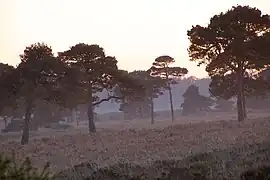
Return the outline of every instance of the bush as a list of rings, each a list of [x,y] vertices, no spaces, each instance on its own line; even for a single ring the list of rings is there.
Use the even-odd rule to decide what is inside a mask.
[[[73,167],[73,172],[68,171],[66,170],[54,177],[49,171],[49,163],[47,163],[41,171],[33,167],[31,162],[29,158],[26,158],[23,163],[19,167],[15,160],[13,153],[13,158],[7,158],[6,156],[0,155],[0,179],[3,180],[69,180],[101,180],[150,180],[148,179],[157,180],[170,180],[174,179],[197,180],[209,180],[214,178],[209,176],[209,168],[207,163],[200,160],[204,159],[208,154],[200,154],[189,159],[196,162],[195,164],[189,164],[189,166],[182,166],[183,161],[172,160],[158,161],[154,162],[150,167],[144,167],[137,165],[133,165],[124,163],[120,163],[106,168],[98,168],[96,164],[92,163],[82,163]],[[270,176],[270,166],[263,166],[256,169],[248,170],[242,173],[239,179],[244,180],[268,180]],[[225,180],[229,178],[223,178]]]
[[[62,171],[62,177],[57,180],[138,180],[172,180],[176,179],[191,180],[214,180],[218,179],[227,180],[270,180],[270,166],[264,166],[270,163],[269,155],[270,151],[270,144],[268,143],[260,143],[251,145],[247,144],[221,150],[215,150],[211,152],[199,153],[192,154],[183,159],[159,160],[146,165],[136,165],[122,162],[105,168],[99,167],[95,164],[91,163],[85,163],[79,164],[68,170]],[[256,169],[250,169],[255,167],[260,167]]]
[[[15,163],[15,158],[11,158],[9,159],[0,154],[0,180],[81,180],[172,180],[176,179],[193,180],[213,180],[217,179],[228,180],[268,180],[270,176],[269,156],[270,152],[270,143],[258,143],[258,144],[239,146],[222,150],[216,150],[212,152],[200,153],[193,154],[183,159],[159,160],[146,165],[140,165],[132,164],[121,161],[109,167],[100,167],[92,161],[78,164],[68,169],[65,169],[57,175],[52,176],[49,172],[49,164],[45,165],[42,171],[39,171],[31,165],[29,158],[26,158],[20,167]],[[256,169],[250,169],[255,167],[260,167]]]
[[[263,166],[256,169],[253,169],[246,171],[241,174],[241,180],[269,180],[270,178],[270,165],[268,166]]]
[[[2,155],[4,154],[0,154],[0,179],[3,180],[53,180],[54,178],[50,172],[49,171],[49,163],[47,163],[41,171],[36,168],[34,168],[29,158],[26,158],[19,166],[16,162],[15,159],[15,155],[13,154],[12,158],[7,158],[9,157]]]
[[[75,180],[73,179],[80,180],[171,180],[175,179],[194,180],[207,180],[207,171],[205,165],[195,165],[188,167],[181,167],[178,161],[156,161],[153,165],[149,167],[137,165],[126,163],[120,163],[107,167],[103,168],[99,168],[95,165],[91,163],[84,163],[74,166],[74,168],[69,170],[63,171],[60,176],[58,176],[59,180]]]

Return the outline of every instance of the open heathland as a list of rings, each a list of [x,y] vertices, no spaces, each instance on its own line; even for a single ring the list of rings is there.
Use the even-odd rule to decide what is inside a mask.
[[[76,165],[87,162],[94,163],[99,167],[103,167],[119,163],[128,163],[135,164],[146,167],[158,160],[165,161],[171,160],[179,162],[184,165],[185,158],[196,156],[203,153],[211,153],[211,156],[216,157],[209,160],[212,165],[211,161],[217,160],[224,163],[233,162],[233,164],[242,162],[241,158],[247,158],[245,166],[251,168],[268,162],[269,152],[270,138],[270,118],[259,118],[240,123],[236,121],[232,120],[225,121],[225,120],[187,124],[174,124],[168,123],[167,127],[160,127],[154,126],[154,128],[123,128],[119,129],[115,128],[100,128],[96,133],[90,134],[83,132],[75,131],[69,134],[67,132],[44,137],[33,138],[28,145],[22,146],[18,141],[12,140],[2,140],[0,151],[8,154],[14,151],[17,159],[22,160],[28,155],[35,165],[42,167],[48,160],[51,164],[51,170],[57,172],[68,168],[72,168]],[[223,152],[235,152],[235,156],[229,153],[229,155]],[[230,164],[230,168],[235,170],[234,166]],[[245,169],[241,168],[238,174]]]

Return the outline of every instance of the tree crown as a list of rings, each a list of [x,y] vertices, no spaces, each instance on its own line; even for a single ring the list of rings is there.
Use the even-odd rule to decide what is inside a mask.
[[[263,15],[260,10],[246,6],[236,6],[224,13],[221,13],[212,17],[207,27],[198,26],[194,26],[188,32],[189,39],[191,44],[188,50],[192,61],[197,61],[198,65],[205,64],[207,65],[206,70],[210,75],[220,74],[224,74],[230,71],[234,71],[238,68],[247,69],[262,68],[267,63],[266,58],[261,56],[270,48],[262,46],[270,42],[267,34],[270,30],[270,19],[268,15]]]
[[[159,56],[161,57],[156,58],[152,65],[152,66],[148,71],[151,75],[152,76],[159,77],[163,79],[170,80],[173,78],[181,77],[188,73],[188,71],[186,68],[176,67],[170,67],[171,64],[175,62],[175,61],[172,57],[165,55],[163,56]]]

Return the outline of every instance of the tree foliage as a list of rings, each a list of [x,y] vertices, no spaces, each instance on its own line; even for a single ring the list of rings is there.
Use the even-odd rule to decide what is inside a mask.
[[[78,73],[81,73],[81,76],[78,76],[75,80],[78,84],[85,88],[87,96],[87,100],[89,104],[88,111],[89,129],[90,133],[96,131],[95,125],[93,121],[94,116],[93,109],[96,104],[99,100],[99,97],[95,95],[95,93],[103,91],[104,88],[108,89],[113,87],[112,82],[113,75],[117,70],[117,60],[113,57],[106,56],[104,50],[100,46],[96,45],[90,45],[82,43],[79,43],[67,50],[63,52],[59,52],[58,55],[59,59],[72,68],[79,70]]]
[[[68,50],[63,52],[59,52],[59,58],[64,62],[74,69],[79,69],[82,75],[76,78],[80,80],[79,84],[84,85],[88,91],[90,90],[94,97],[93,97],[95,101],[98,101],[98,97],[94,94],[97,92],[101,92],[104,88],[108,89],[113,87],[112,81],[114,73],[117,73],[117,61],[114,57],[106,56],[104,50],[100,46],[96,45],[91,45],[80,43],[74,46],[73,46]],[[76,72],[70,72],[72,77]],[[72,69],[69,70],[72,71]]]
[[[225,99],[228,100],[237,95],[237,88],[236,75],[235,73],[231,73],[224,76],[216,76],[212,77],[212,80],[209,86],[209,90],[212,96],[216,97],[220,97]],[[244,95],[250,97],[250,96],[265,97],[269,90],[269,82],[263,79],[263,77],[261,76],[252,77],[247,73],[245,73],[244,79],[243,81],[245,85],[244,88]]]
[[[59,79],[57,88],[55,88],[53,94],[58,97],[58,101],[56,103],[62,107],[69,109],[73,109],[77,107],[80,104],[85,104],[87,103],[88,91],[87,87],[79,80],[83,79],[83,75],[79,69],[78,69],[74,66],[66,66],[64,71],[64,75],[63,77]]]
[[[153,122],[154,110],[154,104],[153,99],[158,97],[158,96],[163,94],[163,88],[165,88],[165,81],[159,77],[152,77],[148,71],[134,71],[129,73],[128,74],[128,75],[133,81],[138,82],[143,89],[143,92],[142,90],[132,93],[134,94],[130,97],[132,98],[124,99],[120,105],[120,111],[123,111],[128,119],[139,118],[146,118],[151,116],[151,122]],[[122,93],[125,93],[125,90],[121,89]]]
[[[0,110],[1,116],[12,116],[12,109],[16,107],[16,104],[10,95],[11,92],[9,92],[10,89],[8,88],[9,84],[8,80],[7,80],[14,71],[15,69],[14,67],[7,64],[0,63],[0,87],[1,85],[0,92],[1,99],[0,106]]]
[[[35,109],[35,101],[38,99],[53,101],[57,99],[57,97],[51,96],[51,93],[54,88],[57,87],[57,80],[61,77],[63,70],[64,64],[53,56],[52,49],[45,44],[41,43],[36,43],[38,44],[33,44],[25,48],[24,53],[20,55],[21,61],[19,65],[4,77],[2,78],[1,83],[7,89],[5,94],[8,98],[4,102],[4,104],[14,103],[15,101],[16,106],[21,106],[25,108],[24,118],[24,125],[22,138],[21,143],[24,144],[28,143],[29,137],[29,127],[31,123],[31,117]]]
[[[269,53],[270,48],[269,43],[270,19],[268,15],[263,15],[260,10],[246,6],[236,6],[224,13],[221,13],[212,17],[208,26],[204,27],[198,25],[194,26],[188,32],[189,39],[191,43],[189,50],[189,55],[192,61],[198,62],[198,65],[205,64],[206,66],[206,70],[210,76],[215,78],[222,77],[228,74],[232,73],[236,74],[235,80],[237,85],[238,113],[238,120],[243,121],[245,117],[244,98],[244,74],[251,70],[260,70],[266,67],[269,63]]]
[[[95,132],[96,130],[95,125],[93,120],[94,116],[93,109],[94,111],[94,107],[106,101],[110,101],[112,99],[120,99],[124,98],[113,95],[113,89],[117,85],[123,89],[125,89],[125,95],[132,92],[136,92],[130,89],[136,88],[137,85],[131,81],[127,75],[122,71],[118,70],[116,58],[111,56],[106,56],[104,50],[98,45],[90,45],[82,43],[77,44],[77,45],[70,47],[70,49],[66,51],[58,53],[59,59],[70,67],[77,69],[79,74],[75,81],[77,80],[78,86],[84,87],[79,91],[86,93],[88,104],[88,110],[89,132]],[[108,97],[101,99],[95,94],[104,90],[105,88],[108,92]]]
[[[173,58],[167,55],[164,55],[157,58],[156,58],[152,65],[152,66],[148,71],[150,72],[151,76],[158,77],[159,77],[164,80],[165,80],[166,86],[166,88],[169,92],[169,98],[171,113],[172,121],[174,121],[173,99],[172,96],[171,85],[176,83],[175,79],[179,78],[187,74],[188,72],[189,71],[185,68],[177,67],[171,67],[171,66],[175,61]]]
[[[195,113],[199,110],[205,111],[209,110],[210,106],[212,106],[213,102],[214,101],[210,98],[205,96],[200,95],[199,91],[199,87],[195,85],[190,85],[182,96],[184,97],[184,101],[181,106],[182,108],[183,106],[183,111],[182,115],[187,115]]]
[[[186,68],[176,67],[171,67],[172,64],[176,62],[175,61],[172,57],[165,55],[164,56],[160,56],[157,58],[155,60],[152,65],[152,66],[149,70],[152,76],[157,76],[168,81],[168,83],[172,83],[173,80],[175,80],[175,78],[178,78],[183,76],[187,74],[188,72]]]
[[[223,98],[217,97],[216,96],[215,103],[215,108],[218,112],[219,111],[225,112],[230,111],[234,109],[234,101],[230,100],[227,100]]]

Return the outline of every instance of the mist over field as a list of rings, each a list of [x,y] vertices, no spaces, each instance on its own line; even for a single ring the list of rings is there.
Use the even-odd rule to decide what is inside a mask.
[[[172,87],[172,92],[174,96],[174,100],[173,104],[176,109],[180,109],[181,104],[183,103],[184,99],[182,95],[191,84],[196,84],[199,88],[200,94],[201,94],[205,96],[209,96],[209,86],[211,79],[207,78],[199,79],[194,77],[190,77],[179,81],[180,82]],[[159,96],[158,98],[154,99],[154,109],[158,111],[168,110],[169,108],[169,103],[165,103],[169,97],[169,96],[168,92],[164,92],[164,95]],[[95,109],[96,113],[101,113],[118,112],[119,110],[119,104],[118,104],[114,102],[105,102]],[[103,92],[97,93],[99,97],[105,97],[107,96],[107,92],[105,89]]]

